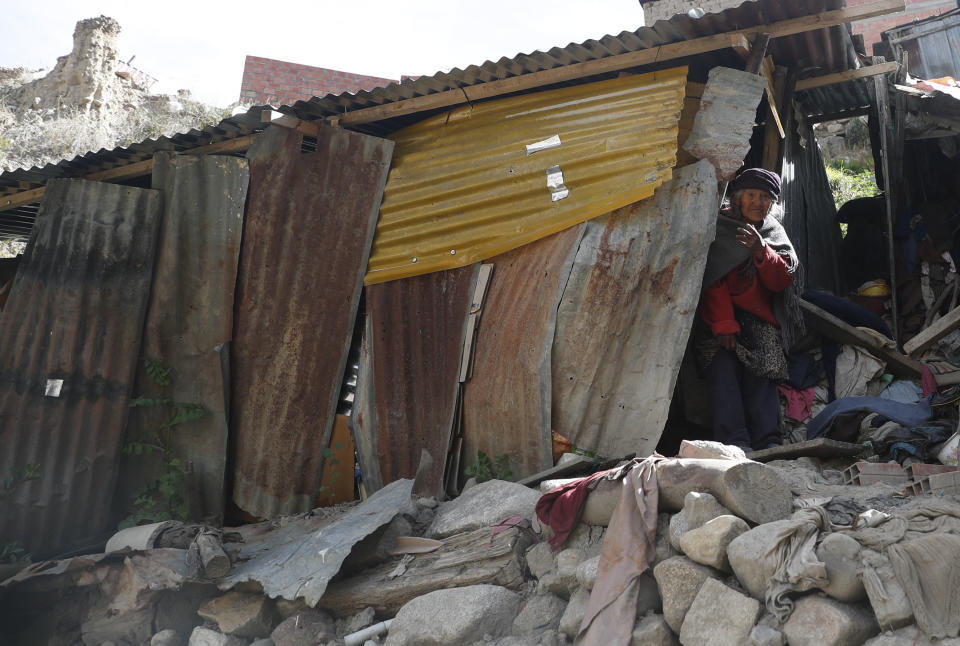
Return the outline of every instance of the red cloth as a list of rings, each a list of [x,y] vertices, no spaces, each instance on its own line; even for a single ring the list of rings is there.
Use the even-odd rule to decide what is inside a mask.
[[[811,413],[811,405],[815,398],[815,392],[814,388],[809,388],[801,390],[796,389],[791,386],[783,384],[778,384],[777,388],[786,401],[785,416],[797,422],[801,422],[807,419]]]
[[[536,514],[541,522],[551,527],[554,533],[553,537],[549,539],[552,550],[556,551],[560,548],[579,521],[583,506],[594,482],[605,475],[609,471],[601,471],[580,479],[564,484],[541,495],[536,505]]]
[[[922,365],[921,380],[922,392],[924,397],[928,397],[932,393],[937,390],[937,383],[934,375],[929,367],[925,364]]]
[[[730,334],[740,334],[740,327],[734,316],[734,305],[755,315],[770,323],[777,325],[771,304],[771,294],[785,290],[793,281],[792,275],[787,272],[786,262],[769,245],[765,245],[764,255],[759,262],[752,259],[758,271],[752,276],[743,276],[737,267],[706,290],[701,302],[700,312],[703,319],[710,327],[713,335]]]

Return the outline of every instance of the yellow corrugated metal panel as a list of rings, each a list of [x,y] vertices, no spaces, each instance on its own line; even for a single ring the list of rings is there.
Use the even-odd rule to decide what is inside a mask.
[[[384,195],[365,282],[371,284],[455,267],[486,259],[652,195],[658,185],[670,178],[676,155],[677,125],[684,99],[687,69],[683,67],[482,103],[441,114],[397,132],[394,157]],[[568,196],[554,201],[548,182],[548,169],[559,165]],[[558,134],[561,145],[527,155],[527,146],[547,139]]]

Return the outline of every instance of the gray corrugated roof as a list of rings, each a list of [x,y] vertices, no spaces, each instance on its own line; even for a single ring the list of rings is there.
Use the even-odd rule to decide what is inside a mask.
[[[699,19],[681,15],[632,31],[530,53],[414,79],[408,79],[369,91],[317,97],[278,109],[307,120],[333,116],[351,111],[575,64],[678,42],[825,12],[842,8],[844,0],[755,0],[716,14],[708,14]],[[93,152],[41,168],[15,170],[0,174],[0,196],[36,187],[55,177],[80,177],[96,171],[146,159],[159,150],[182,150],[248,134],[260,128],[259,114],[267,106],[257,106],[245,114],[229,118],[214,126],[118,148]],[[777,38],[771,41],[768,51],[778,63],[798,66],[802,77],[823,75],[857,67],[856,58],[848,29],[843,25]],[[798,94],[798,99],[807,114],[831,113],[862,105],[864,96],[858,91],[849,92],[838,85]],[[689,63],[694,78],[716,64],[742,68],[743,60],[729,48],[680,60],[672,60],[660,65],[646,65],[643,70]],[[356,126],[357,130],[382,136],[423,118],[429,113],[422,112]],[[31,207],[0,212],[0,238],[11,237],[7,231],[24,231],[32,220]],[[610,73],[573,81],[580,83],[616,75]]]

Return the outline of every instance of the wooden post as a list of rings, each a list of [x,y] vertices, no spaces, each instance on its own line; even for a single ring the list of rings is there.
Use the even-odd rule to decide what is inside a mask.
[[[745,71],[755,74],[760,73],[770,38],[770,33],[757,33],[754,37],[751,44],[750,54],[745,64]]]
[[[886,226],[888,241],[888,255],[891,295],[892,331],[894,339],[899,344],[899,315],[897,297],[897,282],[895,260],[895,243],[893,234],[894,222],[896,215],[896,207],[895,182],[891,174],[899,171],[892,163],[893,146],[892,135],[892,125],[886,77],[878,74],[874,79],[875,98],[878,112],[882,162],[887,213]]]
[[[768,105],[766,117],[767,127],[765,131],[765,137],[762,161],[762,167],[780,174],[782,169],[782,152],[781,139],[778,129],[771,127],[773,123],[773,108]],[[777,66],[774,76],[774,101],[776,109],[780,111],[780,117],[785,129],[789,122],[793,91],[792,84],[789,90],[790,104],[786,100],[788,93],[788,83],[795,83],[796,76],[788,73],[786,68]],[[790,136],[787,132],[785,136]]]

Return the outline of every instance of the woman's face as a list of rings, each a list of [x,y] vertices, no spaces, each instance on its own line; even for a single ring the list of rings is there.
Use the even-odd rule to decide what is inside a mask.
[[[740,200],[740,210],[746,220],[751,223],[758,224],[762,222],[766,216],[773,202],[772,195],[765,190],[757,189],[746,189],[741,193]]]

